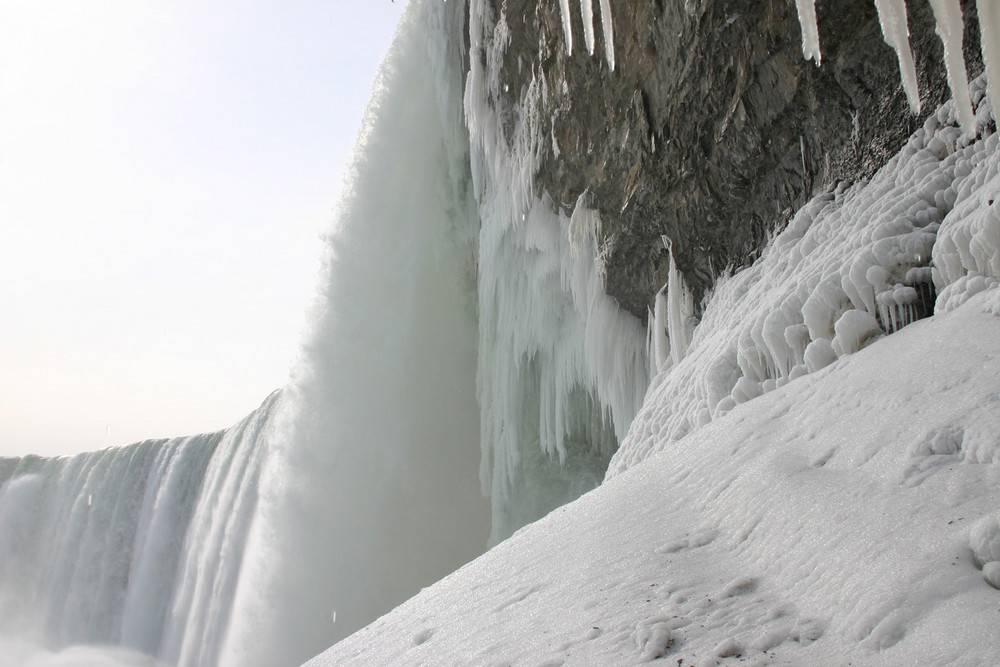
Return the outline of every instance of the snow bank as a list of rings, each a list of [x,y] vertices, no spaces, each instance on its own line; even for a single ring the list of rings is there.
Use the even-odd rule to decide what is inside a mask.
[[[667,367],[653,381],[644,405],[608,470],[609,478],[742,403],[815,371],[932,312],[933,308],[944,311],[1000,280],[1000,219],[993,203],[1000,193],[998,135],[990,133],[989,106],[981,78],[973,85],[979,140],[968,141],[956,124],[952,103],[942,106],[870,182],[838,187],[806,204],[774,239],[754,265],[720,281],[709,299],[683,359]]]

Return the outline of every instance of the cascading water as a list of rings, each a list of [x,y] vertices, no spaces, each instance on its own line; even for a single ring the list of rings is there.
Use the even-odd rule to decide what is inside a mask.
[[[248,546],[223,665],[278,665],[306,659],[485,550],[489,528],[488,506],[477,485],[479,409],[475,399],[476,343],[475,243],[478,224],[469,175],[468,141],[462,125],[462,51],[457,39],[464,23],[463,3],[410,3],[376,84],[336,229],[329,238],[322,289],[306,344],[289,389],[290,409],[282,417],[274,448],[262,474],[260,510]]]
[[[182,659],[188,664],[212,664],[229,619],[231,593],[239,572],[247,531],[256,506],[257,480],[271,420],[281,399],[276,391],[262,406],[227,431],[170,440],[154,440],[93,453],[53,459],[34,457],[0,460],[0,660],[0,664],[20,665],[27,659],[12,647],[16,644],[57,649],[78,644],[118,645],[174,663]],[[87,659],[114,660],[113,654],[104,653]]]
[[[291,665],[300,663],[482,552],[489,541],[489,507],[478,482],[476,243],[479,224],[470,182],[468,137],[462,113],[462,39],[466,8],[462,3],[410,2],[375,86],[334,230],[329,238],[324,275],[311,326],[290,385],[238,425],[224,433],[140,444],[66,459],[25,459],[0,462],[0,565],[0,632],[46,650],[78,650],[77,644],[116,644],[175,665]],[[105,660],[124,660],[107,652]]]

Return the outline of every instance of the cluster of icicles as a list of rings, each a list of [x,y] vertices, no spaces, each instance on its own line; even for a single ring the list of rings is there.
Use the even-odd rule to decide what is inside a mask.
[[[963,31],[962,11],[959,0],[929,0],[936,20],[936,31],[944,45],[944,58],[949,86],[954,97],[960,126],[967,137],[971,138],[974,131],[973,114],[962,47]],[[917,115],[921,109],[914,60],[910,46],[906,4],[905,0],[874,0],[885,41],[897,54],[902,84],[912,112]],[[981,47],[989,86],[987,93],[994,108],[1000,108],[1000,82],[1000,61],[1000,41],[996,29],[1000,22],[1000,0],[977,0],[977,9],[981,31]],[[818,66],[821,62],[821,52],[814,0],[795,0],[802,33],[802,50],[805,58],[814,60]],[[600,14],[606,60],[611,70],[615,69],[613,23],[610,0],[600,0]],[[595,51],[595,36],[593,0],[579,0],[586,47],[591,56]],[[570,0],[559,0],[567,53],[572,53],[573,40],[570,9]]]
[[[963,29],[962,11],[959,0],[929,0],[936,20],[936,31],[942,41],[948,82],[954,99],[956,115],[963,133],[970,139],[975,136],[975,125],[966,69],[962,51]],[[897,54],[903,87],[912,112],[918,115],[920,104],[915,66],[910,44],[905,0],[874,0],[885,41]],[[976,0],[981,33],[981,47],[988,83],[987,94],[994,109],[1000,108],[1000,42],[996,29],[1000,22],[1000,0]],[[805,58],[814,60],[817,65],[822,61],[814,0],[796,0],[798,16],[802,31],[802,50]]]

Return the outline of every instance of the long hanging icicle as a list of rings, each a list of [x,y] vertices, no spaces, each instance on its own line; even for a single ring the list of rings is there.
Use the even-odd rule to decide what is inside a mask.
[[[592,0],[580,0],[581,15],[583,24],[585,44],[589,54],[593,56],[595,48],[595,38],[593,20],[593,7]]]
[[[992,106],[994,119],[1000,114],[1000,34],[1000,0],[977,0],[977,7],[981,37],[981,45],[987,80],[987,93]]]
[[[936,31],[943,43],[945,64],[949,86],[951,90],[959,124],[965,136],[970,139],[975,137],[975,126],[962,47],[963,24],[961,7],[958,0],[930,0],[936,22]],[[987,26],[984,32],[992,30],[992,26]]]
[[[806,60],[812,59],[818,67],[821,63],[821,55],[815,7],[815,0],[796,0],[797,11],[802,33],[802,47],[803,55]]]
[[[885,42],[896,52],[899,64],[901,80],[911,111],[915,115],[920,113],[920,101],[917,84],[917,77],[912,53],[909,41],[909,33],[905,0],[874,0]]]
[[[566,43],[567,55],[571,55],[572,51],[572,32],[569,0],[560,0],[560,7],[562,22]]]
[[[610,0],[600,0],[602,30],[604,39],[605,51],[606,60],[611,71],[615,71],[615,53],[613,29],[613,23],[610,5]]]

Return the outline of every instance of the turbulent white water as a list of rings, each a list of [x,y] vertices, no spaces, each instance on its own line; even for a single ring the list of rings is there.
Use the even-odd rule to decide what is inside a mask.
[[[79,644],[115,644],[173,663],[211,665],[227,626],[233,590],[240,571],[240,560],[255,507],[263,444],[281,395],[276,392],[257,410],[225,432],[168,440],[151,440],[127,447],[57,459],[26,458],[0,460],[0,587],[0,649],[17,665],[27,661],[11,656],[10,642],[57,648]]]

